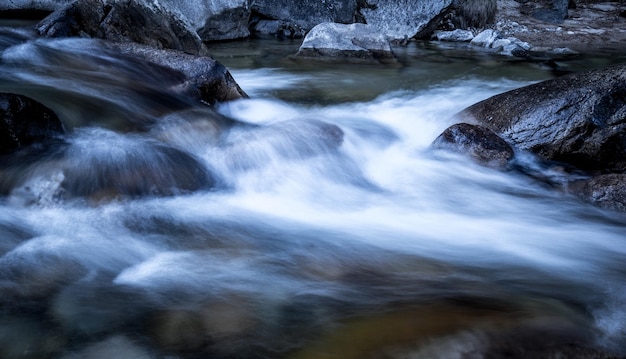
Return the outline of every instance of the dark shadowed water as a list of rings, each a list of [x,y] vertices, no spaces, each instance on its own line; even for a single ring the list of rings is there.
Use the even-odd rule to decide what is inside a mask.
[[[504,172],[478,166],[467,159],[428,150],[431,142],[450,124],[452,114],[486,97],[555,76],[546,62],[523,62],[477,52],[466,46],[412,44],[396,49],[400,62],[389,67],[300,63],[289,58],[299,44],[268,39],[210,45],[215,57],[225,64],[250,98],[218,106],[227,119],[170,93],[158,74],[102,51],[97,42],[85,39],[39,40],[14,26],[0,29],[0,91],[29,95],[55,110],[71,132],[64,141],[22,161],[5,157],[0,176],[0,358],[487,358],[590,357],[602,351],[626,353],[626,219],[580,202],[558,190],[569,174],[540,166],[531,156],[519,154],[520,163],[547,180],[542,184],[519,172]],[[558,61],[560,73],[602,67],[621,58],[589,57]]]

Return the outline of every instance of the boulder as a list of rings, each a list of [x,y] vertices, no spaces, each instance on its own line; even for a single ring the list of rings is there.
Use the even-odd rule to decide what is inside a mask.
[[[248,37],[250,34],[248,27],[251,13],[250,0],[228,0],[196,1],[160,0],[160,3],[169,8],[182,14],[191,24],[202,40],[207,41],[229,40]]]
[[[494,22],[497,9],[497,4],[496,0],[455,0],[454,7],[454,14],[453,21],[455,26],[460,29],[477,28],[484,28],[485,26]]]
[[[626,174],[606,174],[593,177],[589,179],[573,181],[568,186],[568,192],[576,195],[585,201],[596,205],[605,209],[621,212],[626,212]]]
[[[281,20],[292,24],[291,26],[298,27],[309,30],[319,24],[327,22],[332,22],[348,24],[354,22],[354,18],[357,10],[357,0],[329,0],[317,1],[295,0],[255,0],[252,6],[252,10],[263,18],[275,20]]]
[[[324,23],[317,26],[310,31],[305,38],[299,50],[295,56],[302,58],[309,58],[326,60],[330,59],[357,62],[394,62],[394,57],[389,42],[384,35],[371,26],[364,24],[352,24],[348,25],[333,23]]]
[[[528,1],[523,4],[520,9],[521,13],[525,14],[544,22],[560,24],[564,22],[568,15],[568,7],[570,0],[536,0],[532,1]]]
[[[65,130],[63,125],[57,116],[53,111],[42,104],[28,97],[20,95],[7,93],[0,93],[0,154],[11,152],[23,147],[51,140],[64,134]]]
[[[253,29],[256,33],[268,35],[273,35],[279,38],[288,38],[293,39],[298,38],[302,38],[306,35],[306,30],[299,26],[288,21],[278,20],[268,20],[258,19],[251,23]]]
[[[209,105],[248,97],[239,86],[225,66],[208,56],[197,56],[174,50],[162,49],[155,49],[149,46],[133,43],[104,43],[108,48],[120,53],[125,56],[129,56],[141,61],[152,63],[163,68],[168,72],[175,72],[181,75],[178,82],[171,89],[178,93],[203,102]]]
[[[35,29],[43,36],[52,37],[71,37],[75,36],[99,38],[117,42],[134,42],[162,49],[174,49],[197,55],[208,55],[208,51],[199,36],[187,21],[167,10],[156,1],[144,0],[131,1],[127,0],[78,0],[57,10],[40,22]]]
[[[489,167],[500,168],[504,168],[514,156],[514,151],[510,145],[492,131],[484,127],[465,123],[459,123],[448,128],[431,144],[431,148],[446,150],[466,155],[478,163]]]
[[[626,170],[626,63],[611,67],[568,75],[528,86],[497,95],[466,108],[455,116],[458,122],[467,122],[480,124],[494,131],[514,146],[534,153],[546,160],[566,163],[583,170],[618,173]]]
[[[366,7],[362,7],[360,11],[366,23],[379,29],[384,35],[393,40],[401,40],[414,37],[423,38],[429,38],[441,19],[453,4],[453,0],[423,0],[419,1],[409,0],[369,0]]]
[[[146,196],[168,196],[188,193],[217,186],[217,179],[204,164],[188,153],[160,142],[135,135],[124,135],[101,129],[89,128],[78,130],[62,145],[34,156],[26,156],[6,158],[3,164],[3,175],[0,179],[0,193],[9,195],[9,201],[15,205],[52,205],[60,201],[79,198],[96,202],[118,198],[136,198]]]

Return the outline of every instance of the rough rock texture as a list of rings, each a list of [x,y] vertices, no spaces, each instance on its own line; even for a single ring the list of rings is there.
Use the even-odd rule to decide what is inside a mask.
[[[126,43],[116,44],[110,43],[105,46],[127,56],[131,56],[163,67],[169,70],[182,74],[181,81],[172,90],[211,105],[219,103],[248,97],[235,81],[227,68],[209,56],[195,56],[179,51],[163,49],[155,49],[148,46],[132,43]]]
[[[554,23],[563,23],[568,15],[568,8],[569,0],[535,0],[533,1],[524,1],[521,7],[521,11],[523,14],[532,16],[532,17],[545,22]]]
[[[467,155],[478,163],[491,167],[501,168],[505,167],[514,156],[514,152],[511,146],[505,141],[490,130],[484,127],[463,123],[459,123],[448,128],[432,143],[431,147],[435,149],[441,149]]]
[[[37,29],[41,35],[49,37],[70,37],[75,36],[99,38],[117,42],[134,42],[149,45],[156,48],[163,48],[174,49],[197,55],[208,55],[208,51],[195,31],[189,23],[164,8],[157,3],[149,0],[78,0],[56,11],[39,23]]]
[[[306,34],[306,30],[298,25],[290,23],[291,22],[280,20],[267,20],[257,19],[251,23],[253,29],[256,33],[269,35],[273,35],[279,38],[289,38],[293,39],[298,38],[303,38]]]
[[[63,125],[54,112],[42,104],[30,98],[20,95],[5,93],[0,93],[0,153],[5,153],[13,151],[22,147],[52,139],[61,135],[65,132]]]
[[[459,29],[478,28],[476,29],[484,28],[485,26],[494,22],[497,9],[497,0],[455,0],[451,11],[450,20],[455,28]]]
[[[0,1],[0,12],[5,11],[47,11],[51,12],[63,6],[72,2],[74,0],[10,0],[6,1]]]
[[[225,40],[235,39],[248,37],[250,33],[248,29],[248,25],[251,13],[250,0],[226,0],[198,1],[160,0],[161,4],[168,8],[181,13],[190,23],[204,41]]]
[[[500,94],[471,106],[456,115],[459,122],[474,122],[486,126],[517,147],[531,151],[544,159],[568,163],[583,170],[610,172],[620,172],[626,170],[626,63],[609,68],[568,75]]]
[[[262,16],[269,19],[285,21],[308,30],[321,23],[328,22],[344,23],[345,24],[354,22],[354,18],[357,8],[357,0],[270,0],[255,0],[252,6],[252,10]]]
[[[626,212],[626,174],[607,174],[594,177],[590,179],[575,181],[569,184],[568,191],[576,195],[585,201],[592,203],[600,207],[611,210],[621,212]]]
[[[378,62],[393,61],[394,57],[389,43],[385,36],[369,25],[361,24],[352,24],[348,25],[333,23],[325,23],[317,26],[310,31],[305,38],[296,56],[304,58],[337,59],[343,59],[348,61],[363,62]]]
[[[389,38],[394,40],[398,40],[416,37],[421,38],[427,38],[433,32],[439,21],[452,4],[454,0],[370,0],[368,2],[369,6],[360,10],[365,22],[377,28]]]
[[[540,48],[554,49],[567,48],[582,53],[596,53],[597,51],[616,50],[624,49],[624,43],[626,43],[626,32],[618,29],[626,29],[626,18],[619,14],[626,8],[617,1],[605,1],[575,0],[576,7],[568,9],[568,16],[565,20],[558,24],[541,21],[531,16],[522,13],[524,4],[514,0],[498,0],[498,10],[496,14],[496,24],[492,27],[502,33],[503,37],[513,36],[538,48],[537,52],[544,52]]]

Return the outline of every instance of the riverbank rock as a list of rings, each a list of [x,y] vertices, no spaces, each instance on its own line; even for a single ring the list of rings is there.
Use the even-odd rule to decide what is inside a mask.
[[[117,42],[134,42],[147,45],[161,49],[174,49],[197,55],[208,55],[208,51],[199,36],[187,21],[167,10],[158,3],[147,0],[128,1],[118,0],[78,0],[54,12],[39,23],[36,28],[42,36],[51,37],[73,37],[77,36],[99,38]]]
[[[564,22],[568,15],[568,6],[571,0],[536,0],[534,1],[527,1],[521,2],[522,4],[520,8],[522,14],[528,15],[540,21],[559,24]]]
[[[155,49],[151,47],[134,43],[105,43],[107,47],[126,56],[130,56],[141,61],[147,61],[162,67],[170,72],[174,71],[180,74],[180,81],[171,89],[175,92],[210,105],[248,97],[246,93],[239,87],[226,67],[209,56],[196,56],[179,51],[164,49]]]
[[[57,116],[53,111],[42,104],[28,97],[20,95],[7,93],[0,93],[0,154],[8,153],[23,147],[48,141],[58,137],[64,134],[65,130],[63,125]]]
[[[348,24],[354,22],[354,18],[357,8],[357,0],[328,0],[318,1],[296,0],[255,0],[252,5],[252,9],[254,13],[265,19],[278,20],[288,23],[292,26],[297,28],[301,28],[307,31],[319,24],[327,22],[332,22]]]
[[[572,193],[585,201],[596,205],[602,208],[619,212],[626,213],[626,174],[605,174],[582,180],[577,180],[570,183],[567,188],[568,192]]]
[[[217,41],[243,38],[247,38],[250,34],[248,27],[251,13],[250,0],[230,0],[196,1],[160,0],[160,3],[169,9],[180,12],[191,24],[203,41]]]
[[[626,86],[626,65],[622,64],[604,69],[573,74],[546,81],[497,95],[466,108],[455,116],[458,122],[467,122],[480,124],[490,129],[518,148],[530,151],[545,160],[563,162],[583,170],[614,173],[626,171]]]
[[[439,23],[438,21],[452,5],[453,0],[424,0],[420,1],[406,0],[370,0],[367,7],[361,8],[360,12],[366,23],[380,30],[384,35],[393,40],[402,40],[415,37],[420,38],[428,38]]]
[[[504,168],[514,156],[514,151],[510,145],[492,131],[484,127],[464,123],[460,123],[449,127],[431,144],[431,148],[435,149],[444,150],[466,155],[478,163],[489,167],[500,168]]]
[[[394,57],[389,42],[383,34],[379,32],[373,26],[362,24],[352,24],[348,25],[333,23],[325,23],[317,26],[308,33],[295,57],[300,58],[327,60],[338,60],[354,62],[378,62],[385,63],[394,61]]]

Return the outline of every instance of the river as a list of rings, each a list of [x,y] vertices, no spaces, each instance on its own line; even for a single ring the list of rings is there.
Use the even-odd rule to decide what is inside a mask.
[[[554,69],[542,61],[528,62],[484,53],[465,45],[411,43],[395,49],[400,62],[392,66],[349,65],[298,62],[288,57],[297,50],[298,42],[265,39],[209,44],[212,54],[226,66],[250,98],[220,105],[216,109],[239,124],[232,127],[215,122],[212,113],[198,104],[179,112],[180,99],[168,99],[158,74],[145,72],[141,64],[113,58],[86,39],[40,40],[17,25],[0,30],[0,91],[26,94],[56,110],[70,132],[63,158],[50,154],[0,173],[4,193],[0,207],[0,358],[439,358],[537,358],[560,353],[581,359],[602,351],[626,354],[626,235],[624,215],[602,211],[558,190],[569,174],[543,166],[527,154],[517,153],[520,165],[547,180],[541,183],[521,171],[501,171],[480,166],[463,157],[431,150],[430,143],[453,122],[451,115],[487,97],[555,76]],[[162,149],[165,144],[195,161],[217,186],[169,193],[165,196],[63,195],[71,183],[75,194],[112,173],[127,176],[183,176]],[[598,56],[559,60],[561,71],[580,71],[626,60],[623,56]]]

